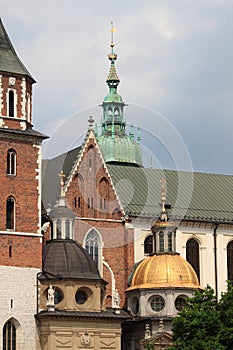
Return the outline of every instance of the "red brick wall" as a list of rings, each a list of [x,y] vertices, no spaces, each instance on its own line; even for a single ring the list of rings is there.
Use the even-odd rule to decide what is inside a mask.
[[[120,206],[117,199],[109,177],[96,147],[93,139],[90,139],[87,145],[86,150],[81,161],[78,169],[66,193],[67,202],[79,219],[75,223],[74,238],[82,245],[86,234],[94,227],[102,237],[103,246],[103,250],[102,254],[105,262],[109,265],[113,272],[116,282],[116,287],[119,293],[122,307],[125,303],[125,296],[124,291],[127,287],[127,280],[134,262],[134,253],[133,230],[127,230],[124,224],[121,220],[123,213],[119,210]],[[107,286],[106,295],[112,295],[111,284],[111,275],[106,266],[103,266],[103,278],[109,283]],[[108,300],[107,305],[112,301]],[[84,221],[80,218],[86,218]],[[102,200],[102,209],[101,206],[101,198]],[[91,200],[93,198],[93,206]]]
[[[20,236],[15,235],[0,235],[0,265],[10,266],[25,267],[37,268],[41,268],[42,262],[42,246],[40,242],[40,237]]]
[[[12,89],[15,90],[17,96],[15,96],[17,102],[16,105],[17,114],[17,118],[21,118],[22,117],[21,112],[22,104],[22,77],[15,76],[10,74],[10,75],[5,74],[2,76],[3,102],[3,106],[2,111],[0,111],[2,116],[7,116],[7,102],[8,104],[7,97],[8,89]],[[20,124],[18,120],[13,118],[7,118],[4,120],[5,124],[8,128],[21,129],[21,128]],[[32,95],[32,83],[28,78],[26,81],[26,99],[28,94]],[[9,86],[9,78],[11,77],[15,77],[16,79],[15,85],[11,86],[10,84]],[[30,123],[32,124],[31,116],[31,112],[30,115]],[[27,101],[26,103],[26,115],[27,113]],[[29,126],[31,124],[28,124],[28,128]],[[32,110],[32,108],[29,109]]]
[[[39,216],[38,205],[38,181],[35,177],[39,174],[35,171],[38,167],[37,161],[38,157],[38,148],[33,146],[33,141],[18,138],[15,136],[5,138],[0,132],[0,163],[1,175],[0,198],[1,198],[0,205],[0,230],[6,231],[6,202],[8,197],[12,195],[15,199],[16,207],[16,231],[29,233],[38,231]],[[16,176],[11,175],[7,175],[7,151],[12,148],[17,152],[16,165]]]

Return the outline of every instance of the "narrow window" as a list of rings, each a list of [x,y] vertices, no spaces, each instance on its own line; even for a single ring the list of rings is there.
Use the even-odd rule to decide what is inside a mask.
[[[94,206],[93,197],[92,199],[91,197],[91,207],[93,210]]]
[[[233,241],[232,241],[228,243],[227,248],[227,278],[228,280],[233,282]]]
[[[102,209],[102,198],[100,198],[100,209]]]
[[[74,207],[77,208],[77,199],[78,198],[74,197]]]
[[[106,198],[104,198],[103,202],[104,200],[104,209],[106,209]]]
[[[11,196],[9,197],[8,197],[6,205],[6,229],[13,230],[15,229],[15,201],[13,197]]]
[[[67,219],[65,222],[65,229],[66,239],[69,239],[70,237],[70,221]]]
[[[85,247],[90,256],[92,257],[98,267],[99,261],[99,255],[100,257],[99,251],[100,247],[99,246],[99,239],[97,233],[93,230],[89,232],[86,238],[85,245]]]
[[[9,113],[9,117],[14,117],[14,91],[12,90],[9,91],[8,103]]]
[[[167,239],[168,237],[168,252],[172,252],[173,249],[172,244],[172,232],[168,232]]]
[[[196,239],[191,238],[191,239],[188,240],[186,244],[186,259],[191,265],[195,271],[199,281],[200,281],[200,272],[199,253],[199,245]]]
[[[88,208],[90,208],[90,198],[88,196]]]
[[[81,208],[81,197],[78,197],[78,208]]]
[[[61,239],[61,221],[59,218],[57,221],[57,239]]]
[[[13,149],[9,149],[7,153],[7,174],[10,175],[16,175],[16,153]]]
[[[144,254],[152,254],[153,250],[153,246],[152,235],[150,235],[146,237],[144,241]]]
[[[9,321],[4,325],[3,330],[3,350],[16,350],[16,329],[14,325],[11,321]]]
[[[11,259],[12,255],[12,246],[10,244],[9,249],[9,256]]]
[[[159,233],[159,250],[160,252],[164,252],[164,232],[162,231],[160,232]]]

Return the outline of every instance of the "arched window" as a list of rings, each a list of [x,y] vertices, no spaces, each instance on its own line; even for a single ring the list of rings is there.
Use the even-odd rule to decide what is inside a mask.
[[[153,252],[153,240],[152,235],[150,235],[146,237],[144,241],[144,254],[152,254]]]
[[[6,203],[6,229],[13,230],[15,229],[15,200],[13,196],[9,196]]]
[[[60,239],[61,239],[61,221],[59,218],[57,221],[57,228],[56,229],[57,237],[55,238]]]
[[[14,103],[15,105],[14,91],[12,90],[9,91],[8,100],[8,109],[9,117],[14,117]]]
[[[229,281],[233,281],[233,241],[230,241],[227,246],[227,278]]]
[[[10,175],[16,175],[16,153],[13,149],[9,149],[7,153],[7,174]]]
[[[199,244],[196,239],[192,238],[188,240],[186,244],[186,259],[191,265],[196,273],[197,276],[199,281],[200,281],[200,271],[199,252]]]
[[[65,231],[66,239],[72,238],[70,236],[70,220],[66,219],[65,224]]]
[[[16,350],[16,328],[14,324],[10,321],[6,322],[3,328],[3,350]]]
[[[168,232],[167,237],[167,241],[168,245],[167,250],[168,248],[168,252],[172,252],[173,250],[173,246],[172,235],[173,237],[172,232]]]
[[[102,253],[100,237],[98,233],[94,230],[91,230],[87,235],[85,241],[85,248],[91,257],[92,257],[99,269],[100,270],[101,257]]]
[[[159,250],[160,252],[164,252],[164,233],[165,232],[161,231],[159,233]]]
[[[109,182],[106,177],[103,177],[99,182],[99,187],[100,205],[100,209],[101,209],[106,212],[108,208],[107,207],[109,199],[108,200],[109,194]]]

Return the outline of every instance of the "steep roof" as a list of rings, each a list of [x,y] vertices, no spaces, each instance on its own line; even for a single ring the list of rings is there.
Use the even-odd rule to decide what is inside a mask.
[[[21,75],[25,75],[29,77],[35,82],[35,81],[21,61],[17,55],[2,22],[1,17],[0,19],[0,71],[17,74]]]
[[[166,204],[172,208],[168,209],[170,217],[180,219],[184,218],[190,220],[210,221],[233,222],[233,176],[203,173],[166,170],[161,170],[149,168],[139,168],[123,166],[108,165],[108,169],[114,185],[117,189],[117,193],[119,197],[126,214],[138,216],[159,217],[161,210],[161,185],[160,181],[163,176],[166,180]]]
[[[60,183],[59,174],[62,169],[65,175],[66,175],[65,180],[69,175],[76,158],[78,157],[80,150],[80,146],[74,149],[56,157],[52,159],[46,159],[42,161],[42,200],[44,208],[46,209],[49,203],[52,207],[55,203],[60,193]]]

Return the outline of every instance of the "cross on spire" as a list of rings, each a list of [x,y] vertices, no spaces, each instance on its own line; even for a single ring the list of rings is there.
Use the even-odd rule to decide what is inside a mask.
[[[60,171],[59,176],[61,180],[60,179],[61,192],[61,196],[64,196],[64,179],[66,175],[64,173],[62,169],[61,172]]]

